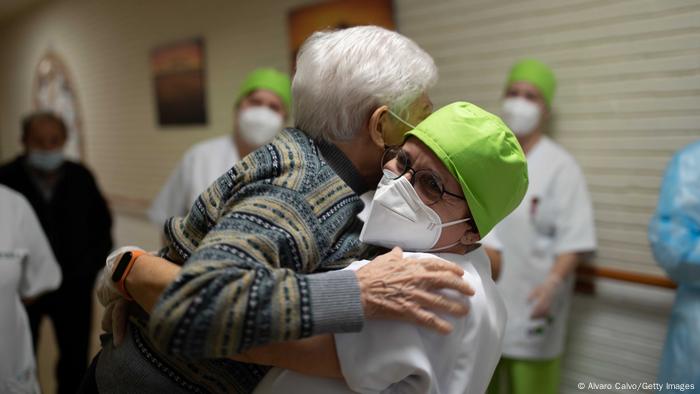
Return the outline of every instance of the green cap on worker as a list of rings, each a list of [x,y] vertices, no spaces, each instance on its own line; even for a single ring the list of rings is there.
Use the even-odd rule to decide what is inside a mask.
[[[556,80],[553,72],[546,64],[534,59],[523,59],[515,64],[512,68],[509,75],[507,85],[509,86],[515,82],[528,82],[538,88],[548,106],[551,107],[552,100],[556,89]]]
[[[418,139],[434,152],[460,184],[479,232],[482,238],[500,221],[513,211],[520,203],[524,196],[528,186],[528,175],[526,158],[515,136],[500,118],[470,103],[464,102],[455,102],[439,109],[420,123],[412,130],[406,133],[405,138],[412,136]]]
[[[255,90],[263,89],[271,91],[279,96],[285,107],[288,112],[291,104],[291,82],[289,77],[285,74],[271,68],[259,68],[250,73],[240,87],[236,102],[237,103]]]

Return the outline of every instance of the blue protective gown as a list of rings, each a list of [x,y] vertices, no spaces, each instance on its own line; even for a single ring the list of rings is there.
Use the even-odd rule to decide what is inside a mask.
[[[657,210],[649,225],[649,238],[656,261],[678,285],[676,297],[669,324],[668,332],[663,352],[658,381],[664,385],[664,392],[676,392],[672,388],[668,391],[665,382],[694,384],[695,390],[700,390],[700,142],[696,142],[684,148],[675,154],[666,171],[662,184]]]

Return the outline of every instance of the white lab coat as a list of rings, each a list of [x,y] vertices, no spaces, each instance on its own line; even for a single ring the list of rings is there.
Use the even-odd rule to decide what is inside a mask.
[[[483,241],[485,245],[502,251],[503,268],[497,284],[506,304],[508,319],[503,349],[503,356],[524,359],[551,359],[559,356],[563,350],[565,338],[566,325],[573,287],[573,276],[569,277],[554,297],[550,312],[551,319],[530,319],[535,304],[527,301],[530,292],[545,280],[558,255],[565,253],[595,251],[596,243],[592,205],[583,174],[572,156],[547,137],[543,137],[527,155],[529,178],[529,186],[522,203],[491,232]]]
[[[467,298],[470,305],[469,315],[461,319],[445,316],[454,326],[454,331],[449,335],[443,335],[407,322],[391,321],[367,321],[361,332],[334,335],[338,356],[345,381],[312,377],[274,367],[266,376],[256,389],[255,394],[285,393],[289,394],[338,393],[440,393],[444,394],[467,393],[484,393],[500,357],[502,341],[506,320],[505,306],[491,278],[490,263],[482,247],[465,255],[441,254],[437,256],[458,264],[465,270],[464,279],[475,289],[475,296]],[[404,253],[404,257],[419,258],[436,256],[424,253]],[[347,269],[357,270],[369,261],[354,262]]]
[[[148,217],[154,224],[161,225],[169,218],[175,216],[184,216],[189,210],[200,194],[217,179],[232,167],[240,158],[232,137],[227,135],[203,141],[191,147],[185,154],[153,202],[148,212]]]
[[[0,184],[0,351],[0,393],[39,393],[30,328],[26,312],[21,300],[35,297],[45,292],[58,288],[61,281],[61,272],[38,220],[31,206],[22,195]]]

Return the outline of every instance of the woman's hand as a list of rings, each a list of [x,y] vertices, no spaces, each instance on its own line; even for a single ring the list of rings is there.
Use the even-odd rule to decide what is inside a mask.
[[[544,318],[550,315],[550,312],[553,299],[562,281],[558,276],[550,275],[545,281],[533,289],[528,298],[528,302],[534,302],[534,306],[531,315],[532,319]]]
[[[442,312],[458,316],[465,316],[470,311],[467,304],[434,292],[441,289],[451,289],[467,296],[475,295],[473,289],[462,279],[463,271],[458,265],[439,259],[420,259],[404,258],[402,250],[396,246],[391,252],[377,257],[368,264],[356,271],[361,293],[361,299],[366,319],[382,319],[410,321],[438,331],[444,334],[450,333],[453,327],[449,322],[437,316],[435,312]]]
[[[106,332],[112,333],[114,346],[118,346],[122,342],[125,334],[128,317],[127,309],[129,303],[117,289],[111,279],[115,266],[125,252],[137,250],[142,251],[142,249],[132,246],[127,246],[118,249],[113,252],[107,257],[105,265],[96,285],[96,289],[99,302],[105,307],[101,323],[102,329]]]

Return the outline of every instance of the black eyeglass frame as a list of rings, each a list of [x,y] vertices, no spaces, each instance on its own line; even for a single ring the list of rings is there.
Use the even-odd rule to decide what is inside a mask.
[[[387,146],[382,157],[382,170],[388,162],[394,159],[403,161],[402,165],[404,169],[398,176],[389,179],[396,180],[403,176],[410,171],[412,174],[409,181],[415,189],[415,183],[417,178],[417,174],[422,173],[428,173],[436,182],[440,188],[440,197],[426,205],[432,205],[442,200],[445,194],[446,194],[466,202],[466,198],[446,190],[441,178],[433,170],[427,169],[422,169],[416,170],[409,165],[410,161],[408,156],[404,150],[398,146]],[[391,152],[397,152],[391,159],[387,160],[387,155]],[[403,160],[399,158],[403,156]]]

